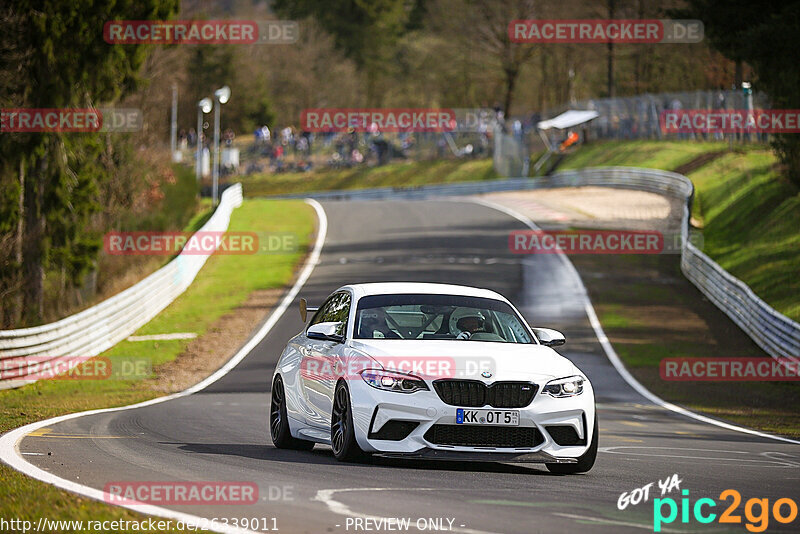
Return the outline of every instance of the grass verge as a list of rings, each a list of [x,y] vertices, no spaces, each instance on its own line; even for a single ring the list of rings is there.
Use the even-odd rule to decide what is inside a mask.
[[[766,357],[763,351],[681,275],[679,255],[640,256],[575,256],[571,258],[584,279],[601,322],[618,354],[637,379],[662,398],[734,423],[792,437],[800,437],[800,415],[792,408],[800,399],[800,384],[789,382],[678,382],[661,380],[658,363],[665,357]],[[728,153],[724,143],[664,142],[597,143],[583,147],[562,163],[561,169],[613,165],[658,168],[686,173],[697,186],[692,219],[703,229],[704,251],[728,271],[744,281],[769,304],[795,320],[800,319],[800,280],[797,276],[800,260],[800,191],[781,176],[774,154],[762,146],[747,146]]]
[[[491,159],[471,159],[469,160],[444,160],[392,163],[378,167],[356,167],[348,169],[332,169],[318,170],[305,173],[286,173],[263,175],[254,175],[243,179],[242,183],[245,196],[260,196],[334,190],[348,190],[381,187],[410,187],[422,185],[489,180],[501,178],[494,170]]]
[[[298,239],[298,248],[295,252],[267,255],[215,255],[210,257],[190,288],[153,320],[139,330],[136,334],[194,332],[201,336],[221,317],[243,304],[251,293],[258,290],[283,287],[290,282],[309,245],[314,227],[315,216],[312,208],[299,201],[248,200],[232,214],[229,231],[295,233]],[[18,389],[0,391],[0,433],[42,419],[84,410],[121,406],[164,395],[151,380],[43,380]],[[142,515],[71,494],[27,477],[0,463],[0,517],[26,519],[36,522],[40,518],[86,520],[142,519]],[[150,342],[122,342],[103,354],[113,362],[131,358],[149,361],[157,374],[158,366],[174,360],[184,351],[189,340]],[[205,215],[198,215],[189,226],[197,226]]]
[[[686,141],[663,141],[665,142],[637,140],[631,141],[594,142],[581,147],[566,157],[557,170],[564,170],[603,166],[633,166],[674,171],[705,154],[727,150],[727,143],[719,142],[702,143]],[[763,147],[747,146],[750,150]]]
[[[773,155],[764,151],[752,151],[744,153],[731,153],[717,159],[689,174],[698,191],[693,217],[702,225],[705,245],[704,251],[729,272],[746,283],[758,295],[778,311],[796,321],[800,321],[800,208],[800,190],[780,175],[780,171]]]
[[[566,159],[559,169],[569,169],[597,166],[634,166],[684,172],[695,184],[696,196],[692,214],[694,223],[702,227],[705,252],[731,274],[742,280],[772,307],[796,321],[800,321],[800,234],[800,190],[781,175],[777,159],[771,151],[762,145],[747,145],[727,152],[727,143],[665,142],[635,141],[598,143],[583,147]]]
[[[662,380],[659,371],[660,360],[670,357],[766,357],[761,349],[725,315],[702,295],[681,273],[678,255],[630,255],[606,256],[578,255],[570,258],[583,279],[604,330],[616,351],[630,372],[649,390],[664,399],[730,422],[772,433],[800,438],[800,413],[794,408],[800,400],[800,384],[793,382],[683,382]]]
[[[51,270],[45,277],[45,315],[39,324],[52,322],[92,306],[118,293],[142,279],[165,263],[169,258],[154,256],[119,256],[106,253],[102,248],[102,239],[99,234],[108,231],[180,231],[204,208],[197,199],[197,184],[192,168],[175,164],[168,175],[152,185],[149,191],[132,201],[138,208],[121,211],[119,207],[112,208],[107,218],[97,222],[103,228],[94,228],[100,249],[96,257],[96,266],[94,270],[94,282],[89,276],[82,287],[71,288],[61,269]],[[16,322],[8,328],[20,328],[36,325]]]

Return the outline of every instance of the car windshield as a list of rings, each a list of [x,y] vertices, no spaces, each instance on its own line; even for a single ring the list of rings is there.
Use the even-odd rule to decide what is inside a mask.
[[[358,339],[399,339],[462,340],[529,344],[534,342],[527,328],[512,308],[506,303],[496,299],[451,295],[405,294],[367,296],[360,299],[357,307],[354,337]]]

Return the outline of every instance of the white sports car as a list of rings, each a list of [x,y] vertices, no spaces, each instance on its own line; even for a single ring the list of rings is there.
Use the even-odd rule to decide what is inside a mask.
[[[564,335],[554,330],[529,327],[510,301],[493,291],[453,285],[418,283],[374,283],[343,286],[331,294],[319,308],[307,308],[304,299],[299,302],[304,323],[307,311],[315,312],[304,331],[289,341],[276,366],[271,388],[270,432],[275,447],[310,450],[316,442],[330,445],[337,460],[351,460],[370,454],[392,457],[543,463],[554,473],[576,473],[589,471],[595,462],[598,442],[598,427],[593,389],[588,379],[573,363],[550,348],[565,343]]]

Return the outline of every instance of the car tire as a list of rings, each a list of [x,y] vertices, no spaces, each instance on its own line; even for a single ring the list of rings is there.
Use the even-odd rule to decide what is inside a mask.
[[[597,414],[595,414],[594,422],[593,435],[591,443],[589,447],[585,453],[579,457],[577,463],[546,463],[545,465],[550,472],[556,474],[574,474],[587,472],[592,469],[597,456],[599,436],[599,430]]]
[[[275,377],[272,385],[271,402],[269,420],[269,425],[272,441],[276,448],[285,449],[309,451],[314,447],[315,443],[310,441],[298,439],[292,436],[290,431],[289,426],[286,408],[286,397],[281,377],[279,375]]]
[[[340,461],[356,461],[365,459],[367,455],[360,448],[356,440],[349,391],[344,381],[339,381],[335,390],[331,421],[331,445],[335,458]]]

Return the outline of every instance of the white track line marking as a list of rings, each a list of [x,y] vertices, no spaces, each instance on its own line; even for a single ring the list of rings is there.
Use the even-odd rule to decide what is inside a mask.
[[[635,390],[641,395],[657,405],[674,412],[705,423],[730,430],[769,439],[800,445],[800,441],[778,436],[723,422],[691,411],[663,400],[648,390],[629,373],[610,343],[598,319],[580,275],[568,257],[562,252],[555,253],[563,262],[568,271],[572,273],[581,290],[584,301],[584,307],[592,327],[606,355],[620,376]],[[510,208],[484,199],[473,198],[467,200],[502,212],[520,221],[532,230],[537,231],[542,231],[532,220]]]
[[[319,225],[317,236],[313,249],[295,283],[265,323],[225,365],[201,382],[181,392],[123,407],[99,409],[65,415],[29,424],[8,432],[0,437],[0,459],[13,468],[31,477],[71,492],[100,501],[105,503],[103,491],[60,478],[29,463],[23,458],[19,450],[19,442],[29,433],[47,426],[89,415],[128,410],[157,404],[193,394],[202,390],[222,378],[247,356],[252,349],[265,337],[289,307],[319,262],[328,227],[327,217],[321,205],[313,199],[306,199],[306,203],[312,206],[317,214]],[[205,518],[156,506],[143,504],[118,504],[118,506],[149,515],[202,525],[208,530],[225,533],[249,533],[253,531],[238,528],[219,522],[210,522]]]
[[[598,522],[606,524],[639,528],[650,531],[654,528],[650,525],[602,518],[563,513],[553,513],[553,515],[571,519],[578,521],[582,520],[585,521]],[[677,530],[662,528],[660,532],[673,533],[700,532],[702,531],[695,531]]]
[[[685,451],[753,455],[757,454],[746,451],[736,451],[672,447],[640,446],[611,446],[597,449],[606,453],[633,456],[656,457],[666,459],[680,459],[701,460],[706,462],[715,461],[729,461],[765,464],[757,467],[794,468],[800,467],[800,464],[779,458],[774,458],[769,454],[781,454],[767,451],[757,455],[761,459],[737,458],[728,458],[717,456],[709,456],[678,454],[672,454],[668,452],[676,452]],[[654,453],[638,452],[633,452],[621,449],[635,449],[652,450]],[[739,464],[743,467],[754,467],[751,465]],[[661,451],[656,454],[656,450]]]
[[[442,488],[343,488],[335,489],[319,490],[311,501],[323,502],[334,513],[348,517],[356,518],[354,517],[380,521],[385,521],[393,518],[358,513],[353,511],[346,505],[341,502],[334,499],[335,494],[344,492],[379,491],[394,491],[398,492],[407,491],[443,491]],[[459,526],[455,526],[449,531],[456,532],[461,532],[467,534],[491,534],[489,532],[464,528]]]
[[[193,339],[198,337],[198,333],[189,332],[185,333],[174,333],[164,334],[142,335],[137,336],[133,335],[125,339],[128,341],[134,342],[139,341],[150,341],[173,340],[180,340]]]

